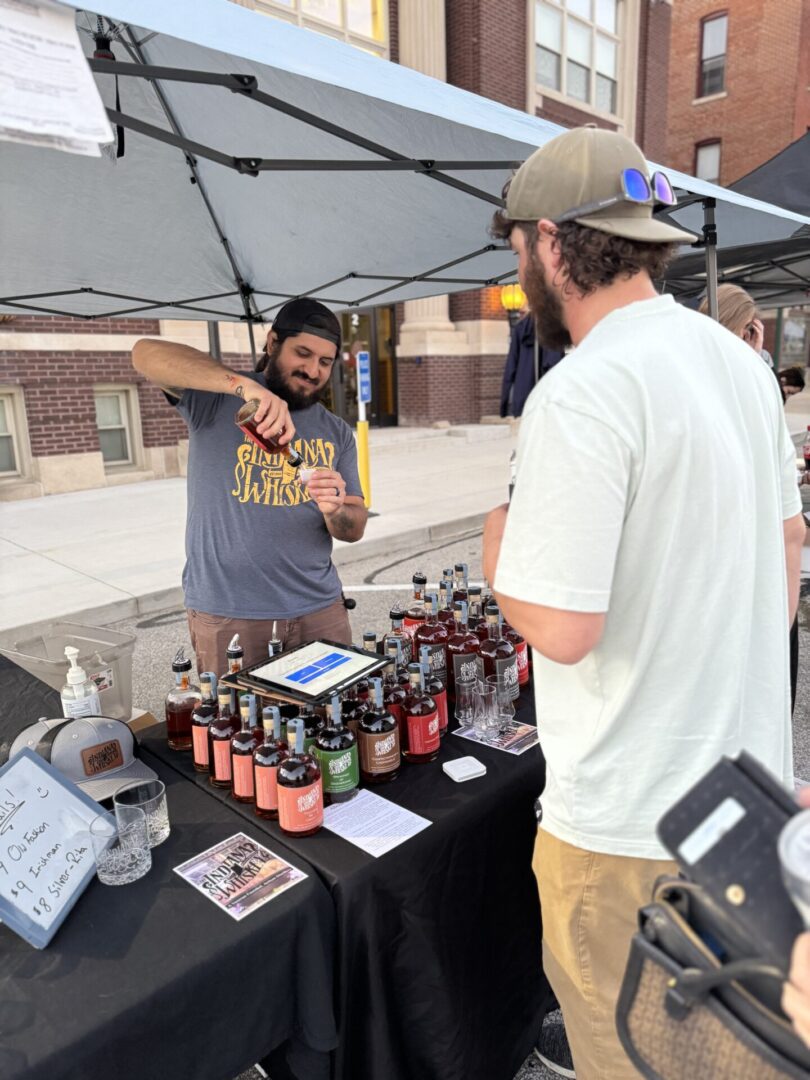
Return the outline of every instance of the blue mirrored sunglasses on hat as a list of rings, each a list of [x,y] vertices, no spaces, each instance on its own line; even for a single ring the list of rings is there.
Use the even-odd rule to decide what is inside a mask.
[[[566,212],[555,219],[555,224],[559,224],[598,212],[613,205],[624,202],[639,204],[659,204],[672,207],[678,203],[669,179],[662,173],[657,170],[650,179],[638,168],[625,168],[620,174],[622,193],[605,199],[581,205]]]

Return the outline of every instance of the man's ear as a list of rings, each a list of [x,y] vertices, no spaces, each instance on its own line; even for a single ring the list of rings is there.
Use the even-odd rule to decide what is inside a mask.
[[[550,269],[555,273],[560,267],[560,248],[557,238],[557,227],[553,222],[547,219],[542,219],[537,222],[538,236],[537,240],[538,256],[544,262],[550,263]]]
[[[268,331],[266,342],[266,350],[268,354],[272,351],[272,349],[276,343],[277,339],[277,333],[272,329]]]

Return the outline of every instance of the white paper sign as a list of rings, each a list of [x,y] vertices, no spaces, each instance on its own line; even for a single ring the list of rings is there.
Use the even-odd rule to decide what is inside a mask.
[[[332,804],[324,809],[324,825],[329,830],[375,857],[379,857],[431,825],[430,821],[366,789],[361,789],[356,796],[345,802]]]
[[[38,949],[47,944],[95,872],[95,861],[89,834],[90,823],[103,812],[102,808],[27,747],[0,770],[0,919]]]
[[[100,156],[100,144],[113,142],[113,135],[100,94],[81,47],[76,27],[74,9],[44,0],[0,0],[0,139],[59,149],[86,155]]]

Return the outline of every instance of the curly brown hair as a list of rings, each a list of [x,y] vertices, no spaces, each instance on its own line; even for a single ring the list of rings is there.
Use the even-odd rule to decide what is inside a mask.
[[[632,240],[610,234],[572,222],[564,222],[556,227],[556,239],[559,244],[566,280],[583,296],[610,284],[618,278],[629,278],[642,271],[646,271],[654,281],[662,279],[669,263],[677,250],[677,244],[652,243]],[[537,239],[537,221],[511,221],[502,210],[497,210],[492,220],[490,232],[495,239],[508,240],[514,227],[520,228],[528,244],[533,246]]]

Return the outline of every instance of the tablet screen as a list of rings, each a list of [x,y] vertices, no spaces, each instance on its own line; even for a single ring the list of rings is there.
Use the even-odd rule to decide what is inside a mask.
[[[301,646],[288,653],[284,653],[246,671],[245,675],[295,697],[319,698],[356,681],[364,675],[380,669],[387,661],[383,658],[353,648],[322,641],[316,641]]]

